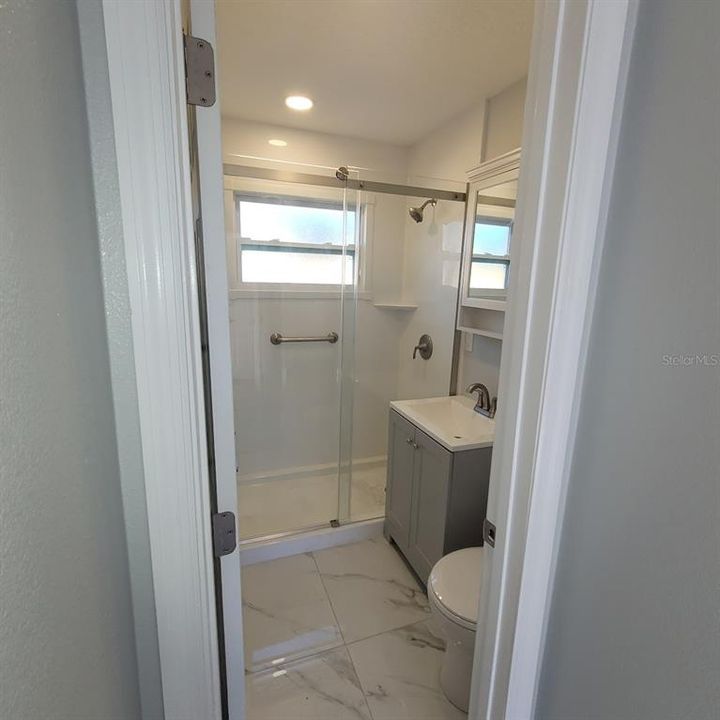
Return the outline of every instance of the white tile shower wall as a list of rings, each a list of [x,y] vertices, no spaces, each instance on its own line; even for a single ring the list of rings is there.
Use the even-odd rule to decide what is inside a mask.
[[[237,457],[240,477],[337,463],[339,443],[338,426],[339,392],[338,377],[340,344],[271,346],[268,338],[273,331],[289,335],[318,334],[333,330],[341,333],[339,296],[278,299],[257,294],[253,297],[231,298],[230,305]],[[397,397],[397,340],[408,320],[408,312],[376,307],[374,303],[402,303],[405,199],[387,195],[366,196],[368,250],[362,299],[357,304],[355,343],[355,387],[353,411],[353,457],[364,459],[386,455],[387,409],[389,401]],[[334,167],[343,164],[385,169],[384,173],[405,173],[407,149],[349,138],[229,120],[223,122],[225,161],[242,162],[237,156],[280,158],[291,162]],[[289,146],[279,151],[266,143],[271,136],[286,139]],[[321,168],[296,164],[293,168],[310,173],[328,173]]]
[[[236,411],[236,451],[240,476],[336,462],[338,455],[338,409],[340,401],[338,379],[340,345],[314,344],[273,346],[268,340],[272,332],[302,335],[340,329],[338,298],[285,299],[243,298],[230,301],[230,322],[234,400]],[[387,405],[396,395],[397,366],[395,353],[387,350],[396,346],[406,314],[374,307],[368,299],[358,302],[358,340],[356,344],[356,389],[354,401],[355,431],[353,442],[354,456],[364,458],[385,455]]]
[[[456,299],[458,287],[464,204],[441,200],[434,210],[428,207],[423,223],[416,223],[406,215],[406,246],[404,271],[409,294],[419,307],[413,313],[397,344],[399,372],[398,379],[398,397],[402,399],[443,395],[448,394],[454,332]],[[419,354],[413,360],[413,350],[422,334],[429,334],[433,342],[433,356],[426,361]],[[408,206],[418,201],[414,199]]]
[[[405,214],[405,281],[408,295],[414,297],[418,305],[401,339],[399,350],[399,397],[406,398],[448,394],[452,356],[464,210],[464,204],[450,201],[440,201],[434,211],[428,207],[424,222],[417,224]],[[479,162],[483,135],[484,117],[484,102],[457,117],[411,148],[408,169],[409,180],[413,183],[464,191],[467,170]],[[431,334],[434,346],[433,356],[430,360],[412,359],[413,348],[423,333]],[[408,206],[416,204],[417,199],[410,199]],[[437,179],[456,181],[450,184]]]
[[[337,459],[338,445],[337,411],[339,403],[337,372],[340,346],[327,344],[273,345],[268,341],[272,332],[288,335],[312,335],[338,329],[339,315],[338,300],[244,298],[230,301],[230,323],[234,403],[236,418],[236,454],[240,475],[256,474],[280,469],[329,463]]]

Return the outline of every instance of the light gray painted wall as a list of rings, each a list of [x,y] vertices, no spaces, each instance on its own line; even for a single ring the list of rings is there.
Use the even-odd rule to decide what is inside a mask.
[[[520,147],[522,140],[522,136],[524,113],[524,106],[527,87],[527,78],[523,78],[487,100],[487,116],[483,152],[483,161],[487,161]]]
[[[77,0],[79,26],[98,232],[111,377],[123,507],[126,529],[142,714],[144,720],[163,718],[162,686],[147,512],[131,324],[131,315],[125,259],[109,81],[102,8],[102,0]]]
[[[641,3],[597,299],[576,450],[568,496],[536,717],[545,720],[664,720],[717,718],[720,705],[720,528],[720,368],[695,363],[673,367],[663,357],[720,353],[720,87],[717,70],[720,65],[720,3],[647,0]]]
[[[2,429],[0,448],[0,717],[18,720],[45,718],[137,718],[140,712],[132,611],[106,331],[77,19],[75,3],[6,0],[0,7],[0,177],[0,421]]]

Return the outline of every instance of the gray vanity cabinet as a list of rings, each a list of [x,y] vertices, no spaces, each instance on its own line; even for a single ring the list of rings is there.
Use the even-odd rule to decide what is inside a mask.
[[[492,447],[452,453],[392,409],[389,424],[389,450],[386,504],[385,536],[394,541],[422,580],[426,582],[433,566],[443,555],[460,548],[482,545],[482,526],[486,510]]]
[[[408,549],[410,542],[411,508],[410,500],[412,493],[413,469],[415,455],[415,426],[397,413],[390,411],[389,436],[388,475],[386,487],[386,526],[392,527],[393,538],[398,546]]]

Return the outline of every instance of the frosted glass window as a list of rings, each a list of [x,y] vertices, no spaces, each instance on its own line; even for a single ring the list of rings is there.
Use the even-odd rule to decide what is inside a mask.
[[[501,290],[507,288],[507,275],[508,265],[503,263],[477,262],[473,262],[471,267],[470,284],[470,289],[494,289]]]
[[[251,249],[244,249],[242,255],[242,281],[249,283],[268,283],[330,285],[353,284],[353,256],[336,254],[321,254],[297,252],[280,252]]]
[[[257,198],[241,197],[237,203],[237,220],[240,239],[240,274],[242,283],[259,283],[325,285],[351,284],[353,280],[355,248],[350,244],[344,248],[344,233],[349,242],[353,241],[355,233],[355,212],[347,212],[347,227],[343,228],[345,212],[340,204],[294,198],[261,196]]]
[[[270,241],[275,240],[286,243],[299,243],[343,245],[343,207],[321,207],[281,204],[271,202],[239,201],[239,230],[241,237],[259,241]],[[354,213],[350,212],[348,216],[349,225],[348,229],[349,237],[353,237],[353,229]]]

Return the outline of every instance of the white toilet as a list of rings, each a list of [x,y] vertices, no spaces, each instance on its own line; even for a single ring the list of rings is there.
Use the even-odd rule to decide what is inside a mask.
[[[430,574],[428,582],[428,595],[434,621],[446,641],[447,645],[442,667],[440,682],[442,690],[453,705],[467,713],[468,709],[476,632],[483,557],[483,547],[472,547],[450,553],[437,562]]]

